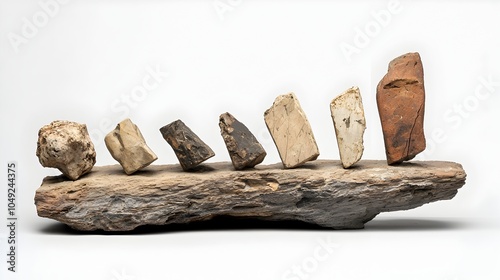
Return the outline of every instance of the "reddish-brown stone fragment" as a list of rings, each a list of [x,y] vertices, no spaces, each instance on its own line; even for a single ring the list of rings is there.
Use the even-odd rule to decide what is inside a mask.
[[[423,125],[425,101],[425,96],[423,72],[423,67],[419,53],[408,53],[395,59],[390,62],[388,72],[379,83],[377,87],[377,103],[382,126],[385,144],[387,160],[388,164],[394,164],[413,159],[416,155],[424,150],[426,146]]]

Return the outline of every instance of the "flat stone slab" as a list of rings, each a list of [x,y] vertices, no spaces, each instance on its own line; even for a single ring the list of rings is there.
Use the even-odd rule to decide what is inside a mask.
[[[352,169],[344,169],[339,161],[318,160],[294,169],[283,169],[281,164],[259,165],[254,169],[235,171],[230,162],[201,165],[193,172],[184,172],[179,165],[149,166],[131,176],[125,175],[119,165],[96,167],[88,174],[73,182],[62,176],[50,176],[45,178],[34,196],[38,216],[54,219],[78,230],[128,231],[142,225],[159,225],[177,223],[187,223],[206,220],[219,216],[251,217],[267,220],[296,220],[336,229],[359,229],[381,212],[404,210],[415,208],[431,202],[451,199],[465,183],[466,174],[461,165],[456,163],[432,161],[403,163],[395,166],[388,166],[386,161],[376,161],[362,160]]]

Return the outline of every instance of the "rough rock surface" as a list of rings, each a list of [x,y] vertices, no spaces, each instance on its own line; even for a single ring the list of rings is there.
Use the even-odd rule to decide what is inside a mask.
[[[333,99],[330,105],[331,113],[334,125],[341,161],[344,168],[348,168],[360,160],[364,151],[363,138],[364,132],[366,128],[366,123],[360,91],[358,87],[352,87],[340,95]]]
[[[183,169],[187,171],[192,169],[211,157],[215,156],[215,154],[211,148],[206,144],[188,127],[180,120],[177,120],[161,128],[160,131],[163,137],[173,149]]]
[[[226,113],[220,115],[219,120],[219,126],[221,130],[221,134],[228,150],[233,165],[236,170],[240,170],[249,167],[253,167],[263,161],[266,155],[265,150],[255,137],[244,124],[240,122],[230,114],[226,112]]]
[[[119,162],[126,174],[130,175],[139,170],[149,165],[158,158],[155,154],[147,145],[142,134],[137,126],[129,119],[125,119],[117,125],[115,129],[106,135],[105,140],[106,147],[107,147],[113,158]]]
[[[267,127],[272,137],[277,148],[282,162],[285,168],[293,168],[301,165],[306,162],[315,160],[319,155],[319,150],[317,145],[309,122],[298,101],[297,97],[292,93],[281,95],[276,98],[271,108],[266,111],[264,116]]]
[[[68,121],[62,121],[58,120],[44,126],[39,130],[36,154],[42,166],[47,167],[51,167],[59,169],[65,176],[72,180],[76,180],[81,176],[91,171],[96,161],[96,153],[92,142],[88,133],[86,125]]]
[[[377,87],[377,103],[382,126],[385,144],[387,160],[388,164],[394,164],[413,159],[419,153],[425,150],[426,144],[423,125],[424,118],[425,98],[424,80],[423,67],[419,53],[408,53],[395,59],[390,62],[388,72],[379,83]]]
[[[69,181],[60,176],[46,177],[35,195],[35,202],[39,216],[57,220],[79,230],[127,231],[142,225],[158,225],[208,220],[217,216],[233,216],[257,218],[267,220],[297,220],[337,229],[348,228],[360,228],[381,212],[411,209],[430,202],[451,199],[464,184],[466,175],[460,164],[448,162],[415,162],[392,166],[387,165],[385,161],[360,161],[355,168],[343,169],[339,161],[322,161],[318,160],[295,169],[282,169],[280,164],[264,166],[260,165],[253,169],[235,171],[229,162],[208,164],[194,172],[183,172],[178,165],[150,166],[134,176],[125,176],[119,165],[94,168],[93,172],[77,181]]]

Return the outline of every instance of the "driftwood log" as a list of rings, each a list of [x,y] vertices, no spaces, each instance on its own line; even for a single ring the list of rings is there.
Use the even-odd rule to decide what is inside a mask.
[[[125,175],[119,165],[96,167],[88,174],[75,181],[71,181],[62,176],[46,177],[35,195],[35,202],[39,216],[54,219],[78,230],[128,231],[142,225],[159,225],[177,223],[188,223],[207,220],[217,216],[227,216],[248,217],[269,220],[289,220],[302,221],[336,229],[348,229],[363,228],[364,224],[381,212],[412,209],[434,201],[451,199],[465,183],[466,174],[460,164],[449,162],[421,162],[415,161],[395,166],[388,166],[386,161],[361,161],[352,169],[343,169],[340,161],[328,161],[318,160],[294,169],[283,169],[281,164],[269,165],[236,172],[230,162],[203,165],[190,172],[184,172],[179,165],[150,166],[130,176]]]

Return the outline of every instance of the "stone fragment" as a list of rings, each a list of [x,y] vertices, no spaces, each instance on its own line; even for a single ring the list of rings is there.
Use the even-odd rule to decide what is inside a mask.
[[[384,138],[387,160],[388,164],[394,164],[413,159],[416,155],[424,150],[426,146],[423,124],[424,116],[425,96],[423,67],[419,53],[408,53],[395,59],[390,62],[388,72],[379,83],[377,87],[377,102]]]
[[[240,122],[229,113],[227,112],[219,116],[219,126],[221,130],[221,134],[223,138],[235,169],[240,170],[249,167],[253,167],[263,161],[266,155],[265,150],[255,137],[244,124]]]
[[[52,122],[48,125],[43,126],[39,131],[36,154],[42,166],[47,167],[51,167],[59,169],[65,176],[72,180],[76,180],[81,176],[91,171],[96,161],[96,153],[85,124],[81,124],[74,122],[57,120]]]
[[[118,161],[123,168],[124,172],[129,175],[149,165],[157,159],[157,157],[153,151],[148,147],[138,127],[129,119],[125,119],[117,125],[115,129],[106,135],[105,140],[105,144],[113,158]]]
[[[381,212],[398,211],[415,208],[431,202],[452,199],[465,182],[467,176],[461,165],[456,163],[432,161],[402,166],[388,166],[385,160],[381,161],[365,160],[357,164],[359,168],[343,169],[338,161],[319,160],[309,164],[311,168],[295,169],[282,169],[280,164],[262,165],[258,168],[236,172],[230,163],[210,163],[211,172],[198,171],[180,172],[177,165],[161,165],[150,166],[148,176],[127,176],[116,166],[96,166],[92,173],[76,181],[62,181],[57,176],[46,177],[34,196],[38,215],[60,221],[78,230],[127,231],[142,225],[182,224],[229,216],[276,221],[300,221],[338,229],[363,228],[364,224]]]
[[[271,108],[265,111],[264,117],[267,127],[271,135],[278,150],[280,157],[285,168],[293,168],[299,166],[305,162],[315,160],[319,155],[319,151],[310,125],[307,118],[300,105],[297,98],[292,92],[288,94],[281,95],[276,98]]]
[[[160,131],[164,139],[167,141],[174,151],[178,159],[183,170],[187,171],[197,166],[201,163],[215,155],[212,149],[206,144],[188,127],[180,120],[177,120],[161,128]]]
[[[363,137],[366,126],[364,111],[360,91],[358,87],[352,87],[331,101],[330,108],[335,130],[341,161],[344,168],[348,168],[350,167],[361,159],[364,150],[363,141]]]

